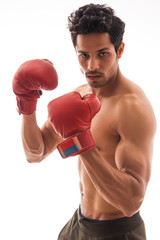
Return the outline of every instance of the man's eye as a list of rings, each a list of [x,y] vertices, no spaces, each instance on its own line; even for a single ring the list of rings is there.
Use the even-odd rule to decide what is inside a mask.
[[[89,54],[84,53],[80,54],[80,57],[83,58],[88,58],[89,56],[87,55]]]
[[[108,52],[100,52],[100,54],[99,55],[103,57],[108,55]]]

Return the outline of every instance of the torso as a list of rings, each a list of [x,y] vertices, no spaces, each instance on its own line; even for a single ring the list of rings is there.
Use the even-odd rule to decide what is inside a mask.
[[[116,116],[117,107],[122,97],[127,97],[129,98],[134,96],[139,98],[148,104],[148,102],[142,90],[137,86],[133,83],[126,79],[125,78],[122,85],[119,89],[119,93],[109,97],[103,97],[99,96],[101,103],[101,108],[99,112],[95,116],[92,121],[91,126],[91,132],[97,147],[106,160],[108,162],[115,168],[117,168],[115,161],[115,151],[118,144],[120,140],[120,137],[117,131],[117,122],[118,120]],[[85,169],[80,157],[79,156],[78,165],[80,182],[81,202],[81,210],[84,216],[88,218],[102,220],[109,220],[124,217],[124,214],[119,210],[114,207],[104,200],[97,191],[92,182],[88,174]],[[88,93],[91,93],[91,89],[87,84],[76,89],[82,96]]]

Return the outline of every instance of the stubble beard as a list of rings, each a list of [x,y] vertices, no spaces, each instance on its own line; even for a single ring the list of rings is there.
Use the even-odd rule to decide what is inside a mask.
[[[97,80],[93,81],[95,80],[91,81],[88,79],[87,80],[88,83],[91,88],[99,88],[103,87],[108,83],[110,79],[106,78],[102,81],[100,83],[98,80],[96,81]]]

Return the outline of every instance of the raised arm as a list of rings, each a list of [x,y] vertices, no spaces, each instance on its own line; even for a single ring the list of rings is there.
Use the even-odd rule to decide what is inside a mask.
[[[117,168],[113,167],[102,155],[97,148],[81,154],[81,158],[86,169],[94,185],[99,193],[103,198],[105,200],[115,207],[122,211],[127,216],[131,216],[139,209],[143,201],[151,172],[151,165],[153,142],[156,126],[154,115],[149,103],[143,103],[136,99],[124,99],[117,108],[117,131],[120,137],[120,140],[115,152],[115,161]]]
[[[41,129],[38,127],[35,114],[36,108],[37,100],[42,94],[42,89],[51,90],[57,87],[58,81],[58,77],[55,69],[50,61],[45,59],[35,59],[23,63],[17,70],[14,76],[13,81],[13,90],[16,96],[18,110],[19,114],[23,114],[22,133],[22,139],[25,153],[26,157],[29,162],[38,162],[45,158],[51,151],[53,151],[56,146],[59,142],[60,138],[55,132],[48,120]]]

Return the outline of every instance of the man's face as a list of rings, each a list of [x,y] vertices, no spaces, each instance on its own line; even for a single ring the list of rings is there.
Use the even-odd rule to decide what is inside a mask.
[[[97,88],[105,86],[107,82],[111,79],[113,79],[116,73],[117,73],[119,56],[118,55],[115,51],[114,45],[111,43],[110,38],[108,33],[91,33],[89,34],[79,34],[77,37],[76,51],[78,56],[78,58],[80,65],[82,71],[85,75],[89,85],[93,88]]]

